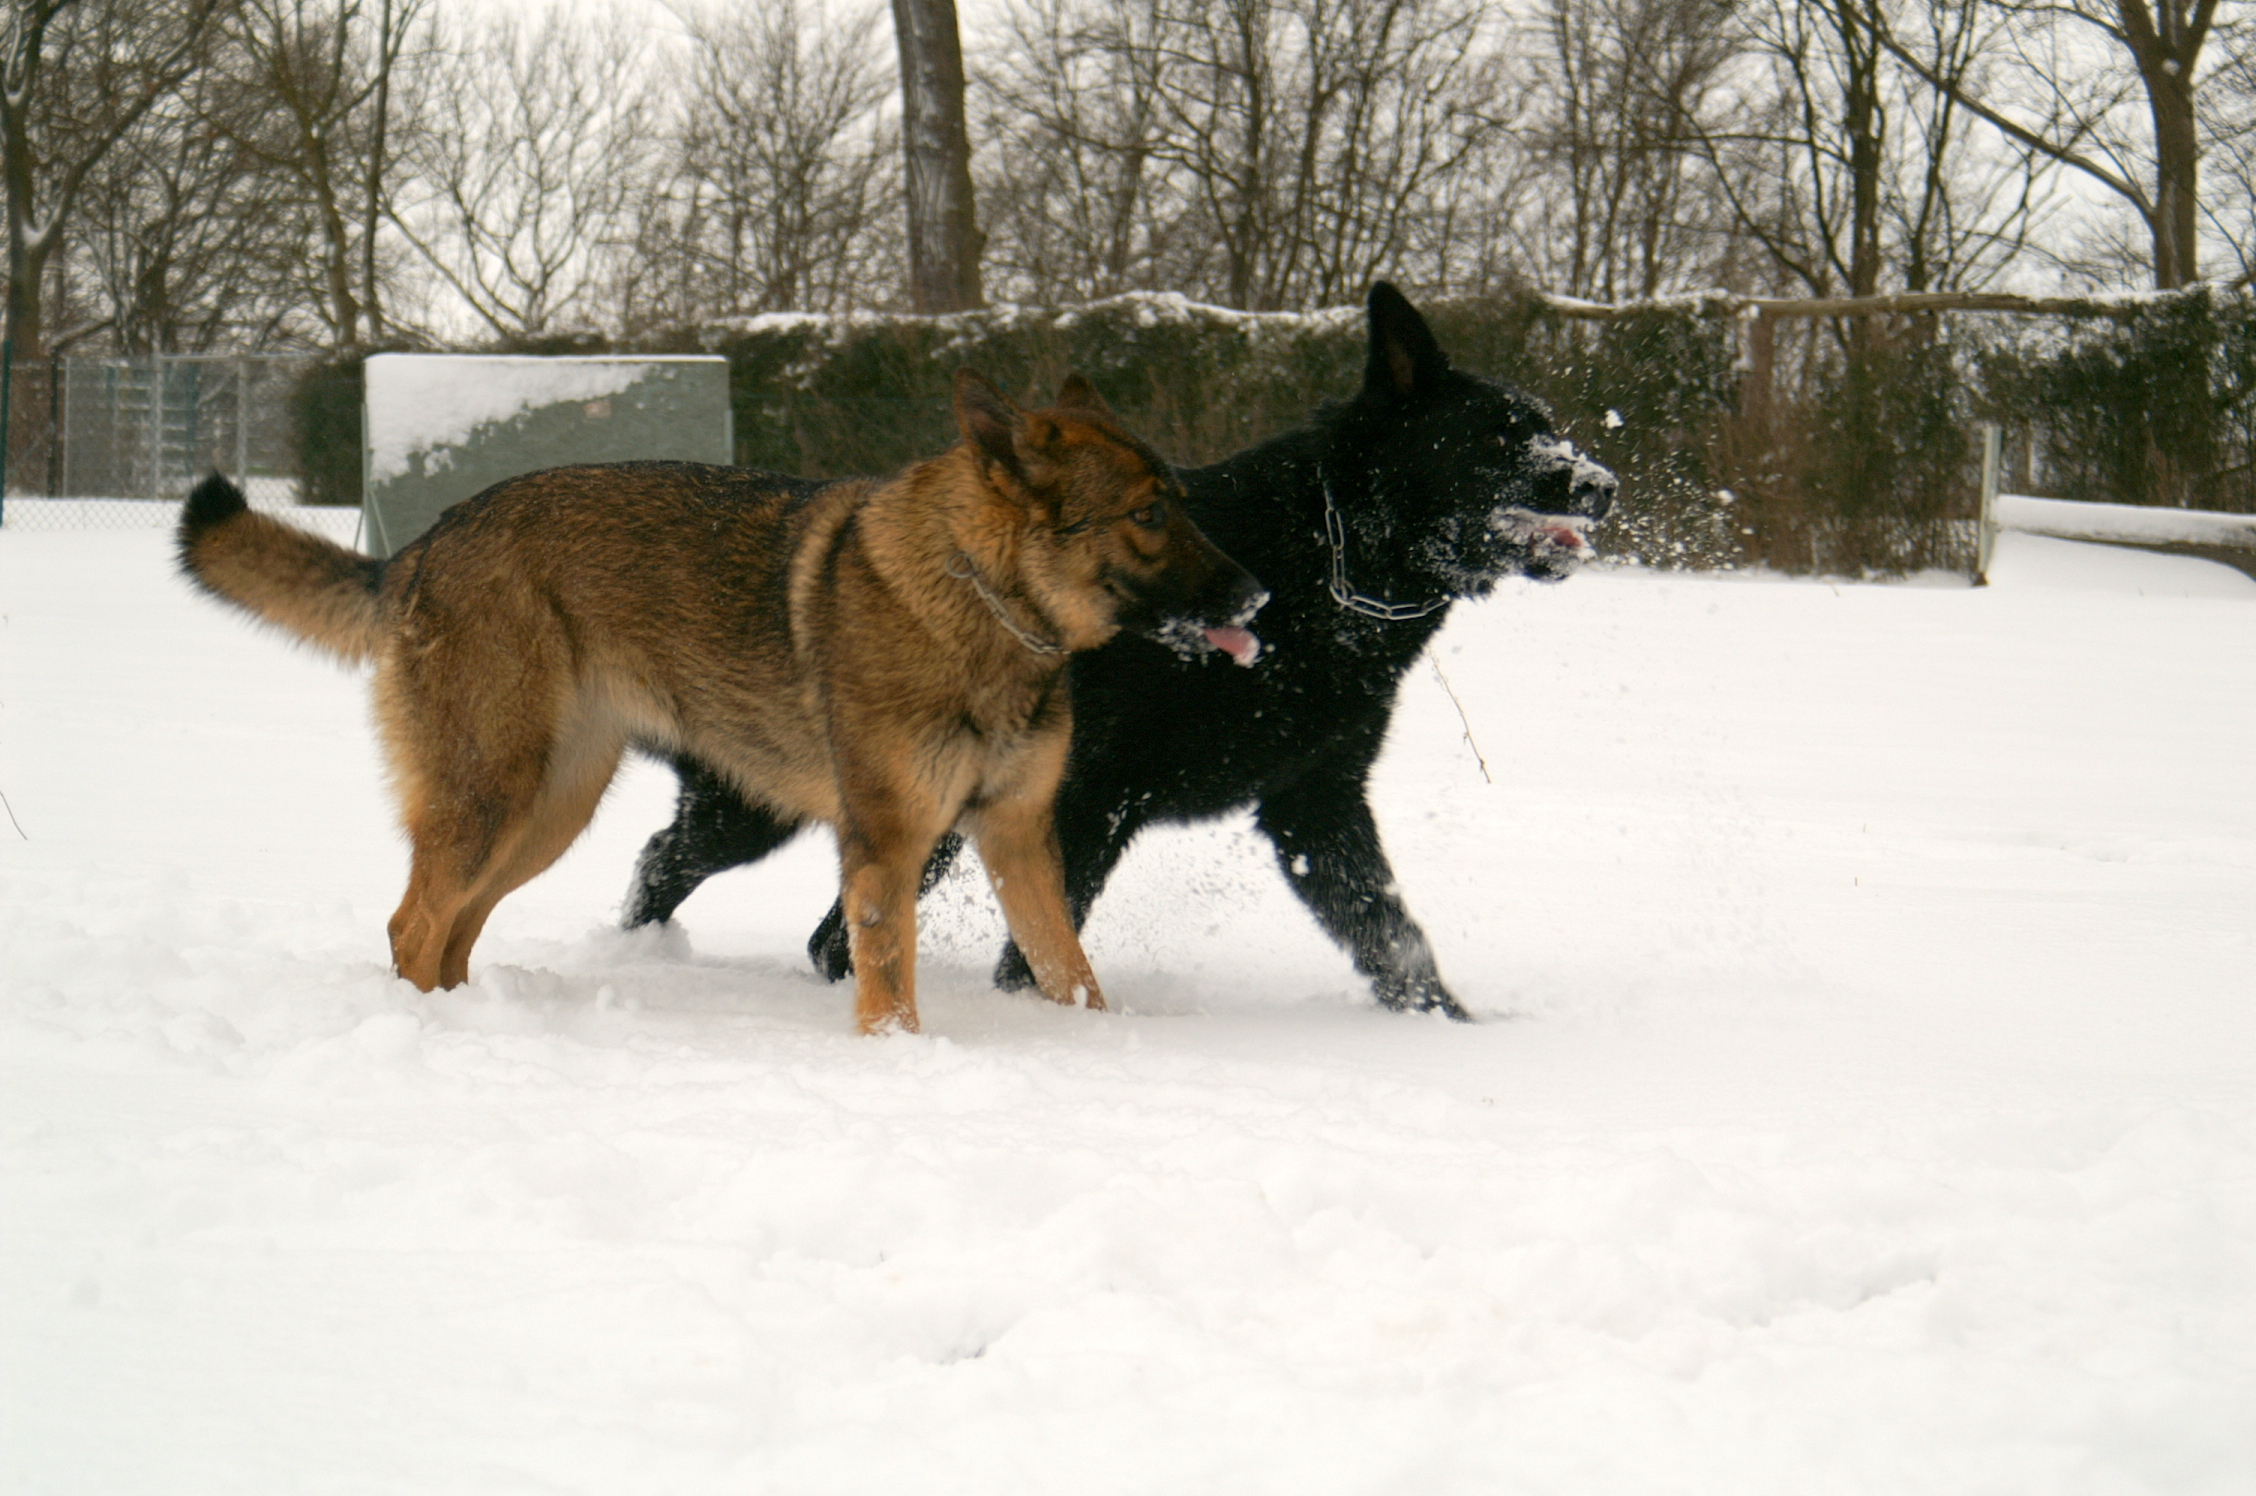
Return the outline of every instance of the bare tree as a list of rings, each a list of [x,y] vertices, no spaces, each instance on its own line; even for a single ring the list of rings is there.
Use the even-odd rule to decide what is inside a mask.
[[[1503,136],[1476,0],[1139,0],[1127,6],[1031,0],[1014,13],[1011,52],[991,95],[990,116],[1005,124],[997,169],[1014,239],[1004,257],[1037,284],[1090,294],[1135,284],[1170,284],[1253,310],[1353,299],[1372,275],[1446,263],[1458,174]]]
[[[1733,129],[1703,134],[1712,160],[1721,163],[1733,147],[1760,164],[1751,177],[1719,170],[1717,177],[1743,231],[1759,241],[1779,268],[1813,294],[1870,295],[1881,278],[1881,196],[1886,155],[1883,64],[1876,9],[1865,0],[1764,0],[1747,12],[1741,39],[1763,68],[1770,89]]]
[[[2000,22],[1985,70],[1952,75],[1929,46],[1883,31],[1883,41],[1927,82],[2021,147],[2097,184],[2137,215],[2149,239],[2149,269],[2156,288],[2169,289],[2198,280],[2201,204],[2198,184],[2200,116],[2198,101],[2206,48],[2218,13],[2215,0],[1986,0]]]
[[[87,271],[81,281],[98,289],[103,319],[117,348],[128,353],[205,352],[221,346],[260,348],[306,332],[300,301],[288,293],[295,250],[289,184],[267,171],[242,145],[243,121],[220,117],[259,108],[216,69],[203,69],[187,78],[109,153],[85,181],[72,255]]]
[[[1913,292],[1975,290],[1991,283],[2022,257],[2037,231],[2055,222],[2056,197],[2032,153],[2008,141],[2003,149],[1977,149],[1969,134],[1977,123],[1951,90],[1931,90],[1901,77],[1895,81],[1899,117],[1907,122],[1892,185],[1883,195],[1884,233],[1902,265],[1903,289]],[[1961,81],[1981,67],[1992,46],[1990,18],[1977,0],[1913,8],[1893,23],[1891,36],[1916,34],[1936,76]]]
[[[1533,283],[1560,284],[1547,274],[1559,190],[1556,166],[1533,141],[1545,132],[1534,121],[1552,93],[1552,78],[1527,78],[1509,44],[1467,61],[1480,79],[1480,102],[1472,110],[1482,129],[1453,171],[1436,176],[1428,192],[1416,248],[1392,272],[1406,282],[1435,293],[1475,295],[1516,294]]]
[[[1334,22],[1337,92],[1322,87],[1323,68],[1312,68],[1301,154],[1306,165],[1294,177],[1294,195],[1307,205],[1306,302],[1333,305],[1357,301],[1371,280],[1398,266],[1406,272],[1430,254],[1429,225],[1459,185],[1457,178],[1496,138],[1501,118],[1491,91],[1497,75],[1480,56],[1482,6],[1457,0],[1374,0],[1337,6]],[[1324,31],[1323,6],[1308,6],[1310,35]]]
[[[983,305],[980,266],[984,240],[976,219],[960,40],[954,0],[892,0],[899,57],[911,306],[919,312],[947,312]]]
[[[1471,65],[1479,29],[1480,7],[1469,0],[1173,0],[1156,43],[1164,71],[1162,156],[1184,172],[1196,209],[1196,229],[1211,236],[1221,257],[1217,293],[1229,305],[1266,309],[1345,299],[1408,252],[1431,195],[1494,129],[1494,115],[1477,92],[1484,75]]]
[[[1713,119],[1687,117],[1687,129],[1714,170],[1711,181],[1742,233],[1759,246],[1778,277],[1812,296],[1870,296],[1892,279],[1913,290],[1977,289],[2014,261],[2046,211],[2045,198],[2022,163],[1981,160],[1970,147],[1959,109],[1939,107],[1926,85],[1899,62],[1893,40],[1899,30],[1883,0],[1766,0],[1739,12],[1737,43],[1755,69],[1736,106]],[[1986,55],[1975,0],[1919,8],[1937,77],[1962,78],[1978,69]]]
[[[627,245],[637,182],[648,171],[652,110],[642,33],[624,12],[602,12],[600,19],[558,9],[530,26],[506,14],[436,44],[425,121],[409,152],[406,176],[393,205],[393,220],[430,267],[492,333],[506,337],[538,336],[596,320],[602,291],[613,279],[608,260]]]
[[[47,342],[40,283],[62,244],[75,204],[90,174],[130,131],[199,64],[218,0],[12,0],[0,38],[0,175],[4,175],[7,201],[9,274],[6,335],[17,359],[43,355]]]
[[[2222,276],[2242,288],[2256,282],[2256,16],[2245,16],[2217,27],[2218,61],[2200,93],[2205,138],[2212,152],[2207,177],[2215,185],[2203,198],[2203,213],[2211,230],[2210,243],[2217,245],[2229,270]]]
[[[1738,101],[1728,86],[1741,44],[1727,0],[1550,0],[1515,47],[1517,94],[1533,101],[1516,134],[1542,173],[1546,189],[1528,194],[1519,211],[1521,253],[1529,269],[1546,288],[1607,301],[1644,298],[1725,281],[1732,227],[1709,182],[1709,173],[1746,170],[1726,154],[1707,159],[1692,147],[1701,133],[1720,135],[1719,110]]]
[[[384,335],[385,279],[378,241],[385,215],[384,193],[396,165],[398,123],[394,114],[394,85],[423,17],[424,0],[237,0],[229,30],[240,86],[265,107],[240,115],[243,142],[294,192],[313,274],[305,292],[334,347],[347,350]]]
[[[1046,303],[1100,298],[1126,291],[1193,284],[1200,259],[1179,224],[1187,207],[1161,151],[1159,90],[1161,59],[1155,43],[1163,0],[1125,0],[1117,6],[1090,5],[1084,0],[1026,0],[1009,13],[1002,46],[984,71],[978,98],[989,169],[979,188],[993,232],[987,254],[1015,294]]]
[[[637,209],[636,249],[620,265],[622,316],[633,327],[776,310],[836,310],[862,299],[888,299],[877,288],[897,274],[899,241],[889,220],[899,201],[895,148],[884,110],[893,92],[876,47],[877,11],[811,17],[792,0],[771,0],[756,7],[686,15],[689,45],[671,172],[655,174]]]

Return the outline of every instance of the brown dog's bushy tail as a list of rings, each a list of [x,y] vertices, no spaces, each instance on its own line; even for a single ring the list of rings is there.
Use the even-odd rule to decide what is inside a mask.
[[[199,484],[185,501],[177,531],[179,563],[184,574],[199,588],[345,661],[360,662],[375,654],[381,635],[377,593],[384,564],[248,507],[240,489],[216,474]]]

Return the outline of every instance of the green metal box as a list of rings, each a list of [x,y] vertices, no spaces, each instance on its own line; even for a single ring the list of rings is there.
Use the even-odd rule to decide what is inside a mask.
[[[365,539],[371,554],[388,557],[428,528],[443,510],[506,478],[559,465],[663,458],[725,464],[734,458],[726,360],[717,356],[534,357],[530,356],[383,354],[366,359],[363,498]]]

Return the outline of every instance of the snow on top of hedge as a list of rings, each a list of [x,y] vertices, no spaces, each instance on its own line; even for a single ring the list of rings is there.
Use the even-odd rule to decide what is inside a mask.
[[[1106,320],[1141,327],[1202,324],[1232,327],[1250,334],[1333,330],[1358,325],[1364,314],[1361,306],[1343,306],[1304,311],[1245,311],[1196,301],[1180,293],[1139,291],[1059,308],[1011,303],[941,315],[858,310],[838,313],[767,312],[710,323],[707,335],[751,335],[820,332],[835,340],[860,330],[925,324],[947,335],[943,346],[1041,324],[1064,330],[1085,321]]]

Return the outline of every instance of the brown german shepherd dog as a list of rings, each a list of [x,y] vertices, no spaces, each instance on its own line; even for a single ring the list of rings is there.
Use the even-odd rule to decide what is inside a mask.
[[[1267,595],[1188,520],[1172,468],[1124,430],[1085,380],[1069,377],[1054,409],[1025,412],[968,369],[955,382],[957,445],[890,478],[815,483],[745,470],[663,462],[557,468],[505,481],[458,505],[386,563],[375,561],[252,510],[216,475],[188,498],[179,526],[180,565],[197,586],[349,662],[375,660],[374,705],[412,850],[409,886],[388,927],[396,971],[423,991],[466,982],[471,948],[497,901],[547,868],[584,829],[628,746],[696,755],[754,803],[836,828],[862,1030],[915,1030],[916,897],[921,869],[938,838],[961,820],[978,848],[1010,927],[1050,999],[1101,1008],[1104,1000],[1067,913],[1052,808],[1072,729],[1066,658],[1133,629],[1191,653],[1213,647],[1248,665],[1260,647],[1243,626]]]

